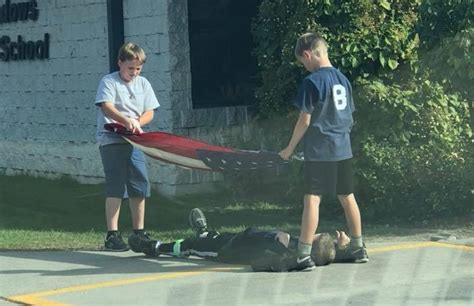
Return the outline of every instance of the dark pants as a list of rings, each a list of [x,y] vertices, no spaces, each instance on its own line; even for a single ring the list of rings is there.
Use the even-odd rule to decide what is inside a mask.
[[[244,231],[239,233],[219,233],[211,231],[206,237],[192,238],[185,239],[181,244],[181,255],[188,256],[192,255],[210,259],[214,259],[221,262],[240,264],[249,264],[254,260],[263,256],[266,251],[270,251],[278,254],[282,254],[289,251],[285,246],[275,239],[277,231],[263,231],[252,228],[248,228]]]

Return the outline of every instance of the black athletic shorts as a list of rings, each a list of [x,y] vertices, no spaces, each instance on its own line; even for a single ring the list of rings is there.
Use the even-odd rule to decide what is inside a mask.
[[[326,194],[329,195],[346,195],[354,192],[353,181],[352,158],[340,161],[306,161],[304,164],[304,190],[305,194],[320,195]]]

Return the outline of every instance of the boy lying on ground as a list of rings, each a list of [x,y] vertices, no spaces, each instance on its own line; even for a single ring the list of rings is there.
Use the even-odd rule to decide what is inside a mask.
[[[252,265],[253,271],[272,271],[276,272],[291,271],[306,271],[314,269],[299,265],[295,259],[298,237],[292,237],[287,233],[276,230],[265,231],[250,227],[239,233],[221,233],[208,229],[205,215],[199,208],[195,208],[190,211],[189,220],[195,236],[167,243],[138,236],[131,236],[128,242],[132,250],[138,253],[142,252],[149,256],[157,257],[161,254],[178,257],[187,257],[192,255],[225,263]],[[327,265],[335,261],[350,262],[354,260],[345,250],[350,241],[349,237],[342,231],[337,231],[337,238],[335,242],[329,233],[315,234],[313,241],[311,255],[317,267]]]

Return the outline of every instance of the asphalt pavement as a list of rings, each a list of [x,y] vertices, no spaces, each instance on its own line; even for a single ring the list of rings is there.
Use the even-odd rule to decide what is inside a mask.
[[[169,257],[149,258],[129,251],[121,253],[72,251],[44,251],[0,252],[0,305],[215,305],[414,305],[474,305],[473,291],[474,285],[474,238],[461,240],[419,241],[399,243],[376,243],[367,245],[371,262],[364,264],[333,264],[307,272],[267,273],[253,273],[248,266],[225,265],[196,258],[178,259]]]

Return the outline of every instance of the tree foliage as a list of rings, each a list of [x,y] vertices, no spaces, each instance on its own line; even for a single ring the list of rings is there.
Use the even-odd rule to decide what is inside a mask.
[[[473,0],[446,0],[442,1],[438,0],[423,0],[418,9],[419,21],[417,24],[417,31],[420,35],[422,40],[422,47],[425,49],[431,49],[437,46],[444,38],[456,36],[459,32],[472,28],[472,23],[474,19]]]
[[[293,51],[297,37],[308,30],[318,32],[328,40],[331,62],[346,74],[353,83],[357,111],[353,145],[357,158],[357,175],[360,193],[364,201],[369,204],[367,213],[395,212],[400,205],[406,205],[405,213],[411,216],[444,213],[449,209],[460,212],[473,200],[474,178],[474,158],[472,129],[469,125],[469,110],[468,103],[472,103],[473,53],[472,0],[345,0],[302,0],[298,1],[262,0],[259,14],[253,25],[253,33],[257,46],[255,50],[259,65],[259,86],[256,92],[260,116],[269,117],[294,111],[291,101],[303,76],[307,74],[297,63]]]
[[[365,210],[374,215],[379,212],[390,213],[405,217],[425,217],[453,211],[460,212],[472,198],[471,192],[473,180],[472,170],[473,165],[469,153],[469,140],[472,136],[468,121],[468,110],[466,102],[460,95],[446,94],[442,86],[427,80],[415,79],[408,85],[386,85],[378,80],[357,80],[355,94],[359,103],[359,110],[356,114],[357,123],[354,130],[354,150],[357,154],[359,185],[362,193],[367,196],[367,202],[374,204],[381,203],[383,205],[372,205]]]
[[[472,23],[474,19],[473,0],[449,0],[445,1],[425,0],[419,8],[420,21],[417,28],[423,43],[420,49],[421,66],[424,70],[429,72],[432,78],[443,84],[448,91],[461,93],[467,100],[469,104],[471,121],[471,128],[474,129],[474,85],[474,47],[472,42],[474,41],[474,26]]]
[[[416,50],[419,44],[419,38],[415,32],[416,18],[416,1],[408,0],[401,0],[391,4],[387,1],[380,1],[376,6],[372,0],[355,0],[343,1],[327,0],[323,1],[304,0],[300,1],[263,1],[260,7],[260,13],[253,27],[253,31],[257,47],[255,51],[259,62],[261,84],[256,93],[262,115],[277,112],[287,112],[291,107],[291,99],[304,72],[297,64],[294,55],[294,47],[297,37],[307,31],[317,31],[327,39],[333,64],[353,79],[359,76],[382,75],[389,78],[391,72],[403,63],[414,64],[417,60]]]

